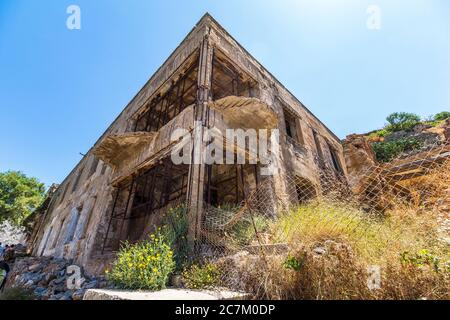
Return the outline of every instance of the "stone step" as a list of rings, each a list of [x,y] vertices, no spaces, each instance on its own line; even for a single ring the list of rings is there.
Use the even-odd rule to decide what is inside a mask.
[[[83,300],[245,300],[250,298],[248,294],[240,292],[236,292],[225,290],[200,290],[178,289],[169,288],[159,291],[133,291],[101,289],[91,289],[86,291]]]

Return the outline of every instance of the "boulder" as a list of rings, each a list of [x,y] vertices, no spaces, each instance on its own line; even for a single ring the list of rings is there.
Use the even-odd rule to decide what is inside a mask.
[[[94,281],[87,282],[87,280],[83,286],[84,289],[92,289],[97,287],[98,285],[98,281],[96,280],[92,280]]]
[[[56,275],[54,274],[45,274],[43,279],[42,280],[39,284],[39,285],[44,286],[48,286],[48,285],[52,280],[56,279]]]
[[[72,295],[72,300],[77,300],[75,301],[83,300],[84,294],[85,294],[85,290],[83,289],[82,289],[75,291]]]
[[[40,272],[38,271],[42,270],[42,265],[39,263],[35,263],[37,264],[34,264],[28,267],[28,271],[33,272]]]
[[[30,272],[23,274],[23,278],[25,283],[27,283],[31,281],[32,284],[37,284],[43,279],[44,275],[39,273],[35,273]]]
[[[45,294],[47,290],[45,287],[41,287],[39,286],[34,290],[34,294],[38,296],[41,296]]]
[[[450,118],[448,118],[445,122],[443,126],[444,130],[444,138],[447,143],[450,143]]]
[[[367,139],[362,135],[353,134],[346,137],[343,144],[345,160],[350,185],[355,192],[360,181],[360,178],[366,175],[369,170],[377,164],[377,162],[375,154]]]
[[[313,252],[318,255],[323,255],[327,253],[327,250],[323,247],[317,247],[313,249]]]

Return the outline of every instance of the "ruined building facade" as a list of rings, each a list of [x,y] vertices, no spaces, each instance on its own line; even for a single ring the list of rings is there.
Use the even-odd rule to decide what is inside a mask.
[[[53,256],[71,259],[93,273],[100,272],[106,262],[110,260],[122,240],[139,241],[160,224],[162,214],[170,207],[181,204],[188,206],[189,237],[192,242],[198,241],[200,225],[205,213],[205,207],[230,203],[239,204],[262,181],[269,179],[273,186],[274,197],[287,187],[280,177],[284,174],[291,174],[310,186],[309,190],[321,190],[321,172],[327,170],[345,179],[346,171],[342,147],[338,138],[241,46],[210,15],[205,15],[171,55],[133,99],[57,189],[47,207],[38,215],[30,240],[35,255]],[[251,164],[174,164],[170,157],[172,150],[181,143],[170,138],[175,129],[184,129],[193,135],[198,122],[202,131],[215,126],[222,134],[227,128],[256,129],[279,129],[279,145],[270,145],[275,151],[277,165],[273,176],[260,174],[263,167],[258,158]],[[187,141],[193,149],[203,150],[207,147],[205,139]],[[304,195],[300,186],[297,191],[298,200],[314,196],[310,191]]]

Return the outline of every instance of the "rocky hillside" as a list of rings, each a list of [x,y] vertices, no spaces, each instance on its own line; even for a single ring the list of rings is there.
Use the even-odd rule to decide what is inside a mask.
[[[450,113],[443,112],[433,117],[435,120],[421,121],[419,117],[413,114],[397,113],[391,115],[387,118],[388,124],[382,129],[363,134],[354,134],[347,136],[343,143],[346,165],[349,177],[350,184],[355,187],[363,176],[375,167],[392,161],[398,158],[405,158],[418,153],[432,149],[440,145],[447,144],[450,140]]]
[[[369,142],[375,154],[377,161],[384,163],[399,157],[407,157],[415,153],[426,151],[445,143],[450,140],[450,112],[442,112],[427,120],[422,120],[416,115],[408,113],[394,113],[387,117],[387,123],[384,128],[364,134],[363,135]]]

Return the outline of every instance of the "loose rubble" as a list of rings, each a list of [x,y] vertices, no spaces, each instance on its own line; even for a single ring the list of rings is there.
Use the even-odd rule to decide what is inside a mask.
[[[25,257],[23,258],[17,258],[8,276],[7,288],[16,287],[21,287],[29,290],[33,292],[36,300],[82,300],[86,290],[96,288],[107,288],[107,281],[102,277],[91,277],[83,273],[83,271],[80,267],[81,277],[80,286],[74,286],[74,290],[69,288],[72,274],[68,274],[67,268],[72,265],[69,261],[63,259],[42,257]]]

